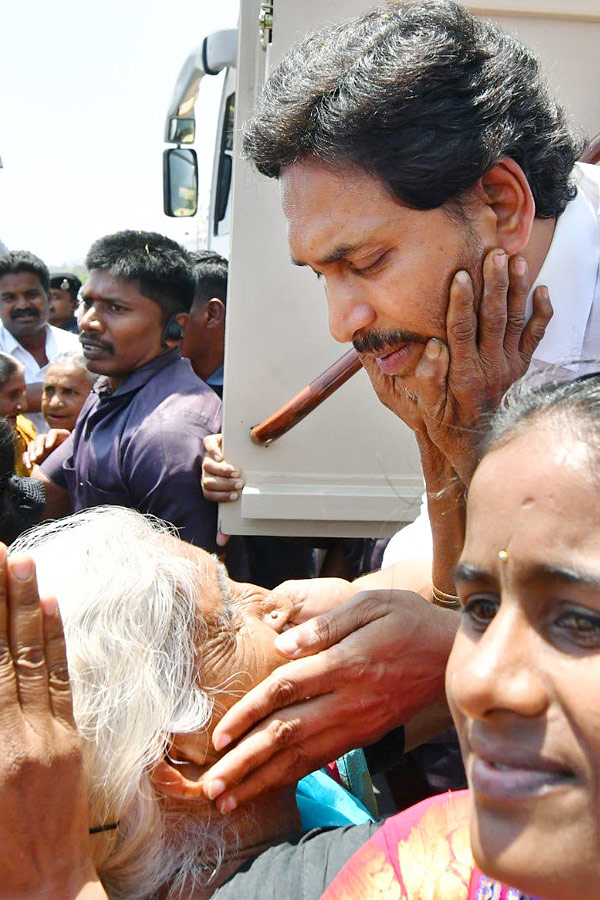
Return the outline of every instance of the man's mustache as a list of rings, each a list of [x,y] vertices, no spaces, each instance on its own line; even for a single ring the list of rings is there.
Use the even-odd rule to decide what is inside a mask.
[[[110,342],[97,340],[80,335],[80,342],[83,348],[89,347],[102,350],[110,354],[114,354],[114,345]]]
[[[353,345],[356,351],[361,354],[380,354],[384,351],[391,352],[402,344],[415,343],[427,344],[429,338],[414,332],[396,329],[394,330],[386,330],[365,332],[353,339]]]
[[[17,319],[23,317],[33,317],[40,318],[40,313],[38,309],[32,308],[25,309],[17,309],[13,310],[10,314],[10,319]]]

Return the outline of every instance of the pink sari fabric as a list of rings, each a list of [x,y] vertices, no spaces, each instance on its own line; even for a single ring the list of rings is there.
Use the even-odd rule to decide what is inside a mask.
[[[469,823],[470,803],[468,790],[430,798],[399,814],[389,818],[367,843],[354,854],[322,896],[321,900],[536,900],[488,878],[479,871],[473,862],[469,837]]]

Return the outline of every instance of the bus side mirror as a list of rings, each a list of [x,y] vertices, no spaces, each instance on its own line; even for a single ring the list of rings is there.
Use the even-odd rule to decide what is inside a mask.
[[[197,155],[195,149],[167,148],[163,153],[163,188],[164,214],[171,217],[188,217],[196,215],[198,203],[198,172]]]

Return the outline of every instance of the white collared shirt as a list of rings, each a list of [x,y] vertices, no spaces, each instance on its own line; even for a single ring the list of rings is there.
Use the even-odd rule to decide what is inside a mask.
[[[41,368],[36,360],[3,325],[0,325],[0,351],[10,354],[25,366],[25,384],[43,383],[45,379],[45,373],[48,366],[58,355],[64,352],[81,352],[81,346],[78,336],[50,325],[46,325],[46,334],[45,353],[49,362]],[[49,427],[41,413],[28,413],[26,417],[33,422],[38,433],[44,433],[48,431]]]
[[[557,220],[550,248],[528,298],[527,315],[531,316],[533,292],[538,285],[547,285],[554,313],[532,360],[532,365],[541,368],[549,364],[570,367],[578,360],[600,360],[600,166],[577,163],[573,175],[578,188],[577,194]],[[426,495],[423,495],[420,512],[416,520],[395,534],[384,552],[382,569],[401,561],[432,558],[432,537],[427,511]]]

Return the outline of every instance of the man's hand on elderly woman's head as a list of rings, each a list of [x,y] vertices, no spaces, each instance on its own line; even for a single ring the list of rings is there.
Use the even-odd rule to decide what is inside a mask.
[[[204,792],[225,813],[269,790],[292,783],[353,748],[367,745],[444,697],[444,670],[458,623],[456,613],[433,606],[418,595],[403,591],[384,590],[358,594],[346,603],[281,635],[275,643],[281,653],[293,660],[280,667],[232,707],[215,728],[213,742],[218,751],[237,739],[239,743],[216,763],[203,778]]]
[[[81,742],[74,723],[63,630],[56,600],[40,602],[33,561],[24,555],[7,561],[5,546],[0,544],[0,842],[2,849],[0,900],[95,900],[107,897],[94,870],[88,831],[88,807],[84,781]]]

